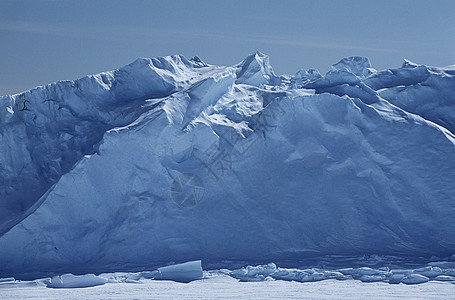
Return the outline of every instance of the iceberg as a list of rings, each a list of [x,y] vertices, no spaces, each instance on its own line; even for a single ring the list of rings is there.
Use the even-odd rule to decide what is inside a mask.
[[[400,68],[376,71],[365,57],[352,57],[341,60],[324,76],[316,70],[301,70],[295,75],[276,75],[266,54],[256,52],[234,66],[216,66],[205,63],[198,56],[189,60],[179,55],[137,60],[121,69],[88,76],[77,80],[57,82],[22,93],[0,97],[0,277],[31,278],[53,274],[81,274],[154,268],[173,262],[200,261],[215,264],[228,260],[265,264],[272,261],[277,263],[327,255],[391,255],[409,257],[448,257],[455,252],[455,135],[455,67],[435,68],[406,61]],[[326,274],[314,271],[284,271],[275,274],[281,278],[297,278],[301,281],[345,276],[340,273]],[[410,283],[424,282],[428,276],[445,276],[434,268],[419,274],[393,275],[391,281]],[[265,265],[262,271],[247,269],[236,275],[246,281],[269,276],[273,267]],[[356,271],[362,281],[384,281],[384,272]]]

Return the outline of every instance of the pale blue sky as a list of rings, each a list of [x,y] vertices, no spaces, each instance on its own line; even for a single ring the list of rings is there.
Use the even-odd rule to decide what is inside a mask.
[[[233,65],[258,49],[269,55],[275,72],[293,74],[301,68],[316,68],[325,73],[330,66],[345,56],[360,55],[369,57],[376,69],[400,66],[404,58],[423,64],[439,66],[455,64],[455,1],[432,0],[344,1],[247,1],[201,1],[151,1],[140,0],[118,1],[13,0],[0,0],[0,95],[18,92],[59,80],[75,79],[85,75],[118,68],[140,57],[150,57],[175,54],[182,54],[189,58],[197,55],[210,64]]]

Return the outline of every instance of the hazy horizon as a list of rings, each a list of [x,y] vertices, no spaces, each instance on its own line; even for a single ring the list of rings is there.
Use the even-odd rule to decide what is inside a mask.
[[[301,69],[316,68],[323,74],[335,63],[344,57],[355,55],[370,57],[373,67],[379,69],[399,67],[405,59],[426,65],[441,66],[455,64],[455,26],[453,20],[455,13],[455,1],[335,1],[232,1],[228,2],[208,1],[129,1],[124,3],[117,1],[82,1],[24,0],[18,1],[0,0],[0,39],[2,43],[0,50],[0,95],[16,93],[60,80],[73,80],[89,74],[116,69],[133,61],[139,57],[151,57],[180,54],[189,58],[196,55],[208,63],[219,65],[233,65],[258,50],[269,55],[272,66],[277,74],[293,74]]]

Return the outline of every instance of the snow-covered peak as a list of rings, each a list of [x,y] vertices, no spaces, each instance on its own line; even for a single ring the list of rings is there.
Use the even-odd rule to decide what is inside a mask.
[[[271,65],[270,64],[268,56],[259,51],[249,56],[242,62],[237,66],[237,73],[236,71],[237,78],[236,83],[247,84],[257,86],[259,87],[270,83],[272,79],[276,78],[276,76]]]
[[[203,60],[202,62],[202,59],[197,56],[194,56],[194,57],[190,59],[190,61],[193,65],[193,67],[197,68],[208,67],[208,63],[207,65]]]
[[[411,61],[407,59],[404,59],[403,63],[401,67],[402,68],[414,68],[419,66],[418,64]]]
[[[353,56],[344,58],[335,64],[331,66],[331,71],[337,71],[345,69],[352,73],[360,78],[365,78],[377,71],[372,67],[369,59],[365,57]]]

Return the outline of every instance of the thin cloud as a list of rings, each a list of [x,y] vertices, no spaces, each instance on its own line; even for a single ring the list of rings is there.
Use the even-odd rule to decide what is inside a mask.
[[[409,54],[409,51],[387,48],[355,45],[351,39],[349,44],[336,41],[329,42],[311,37],[303,39],[302,37],[290,38],[279,38],[271,36],[250,35],[246,34],[232,33],[199,32],[191,31],[142,27],[124,26],[96,27],[87,27],[42,23],[22,21],[0,20],[0,31],[7,31],[55,35],[65,37],[75,37],[114,41],[133,41],[139,38],[152,38],[157,35],[172,36],[180,38],[193,38],[225,41],[226,40],[288,46],[307,47],[329,49],[339,49],[363,51],[370,51],[388,53]]]
[[[72,28],[67,26],[58,26],[49,24],[32,22],[20,21],[0,20],[0,31],[8,31],[30,33],[49,34],[53,35],[66,36],[71,36],[80,35],[76,27]]]

